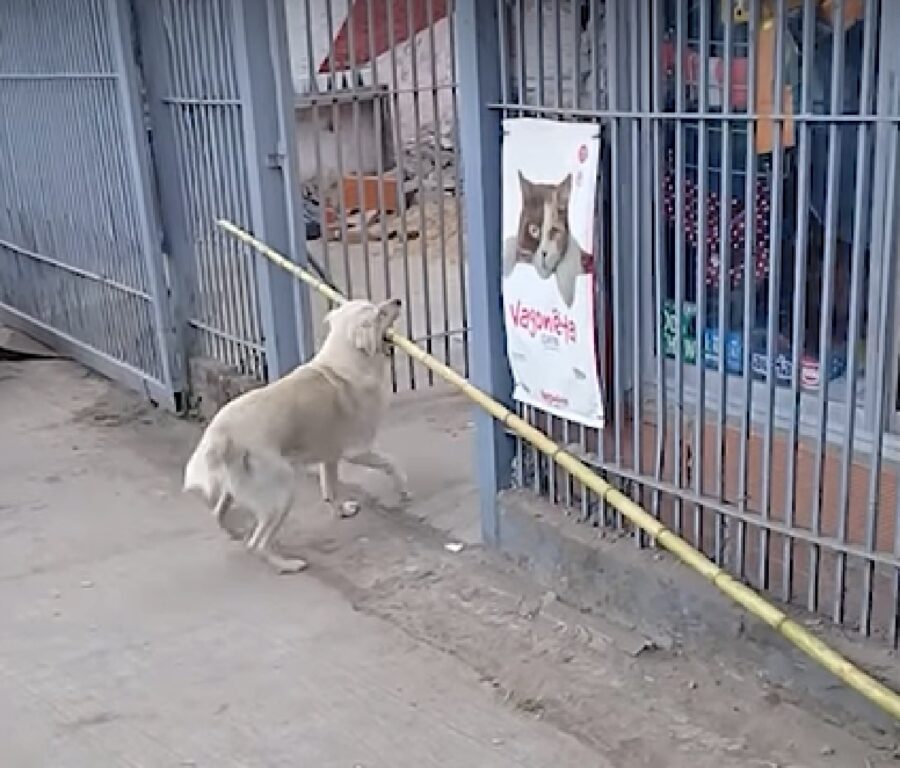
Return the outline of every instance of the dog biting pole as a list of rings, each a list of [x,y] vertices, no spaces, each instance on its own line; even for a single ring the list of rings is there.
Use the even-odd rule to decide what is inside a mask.
[[[668,529],[658,520],[557,443],[396,331],[390,330],[385,334],[388,341],[458,390],[510,430],[549,458],[594,492],[662,547],[709,581],[734,602],[779,633],[810,658],[892,717],[900,722],[900,695],[872,677],[823,642],[773,604],[715,564],[701,552]],[[227,220],[218,220],[218,226],[320,293],[336,305],[347,299],[326,283]]]

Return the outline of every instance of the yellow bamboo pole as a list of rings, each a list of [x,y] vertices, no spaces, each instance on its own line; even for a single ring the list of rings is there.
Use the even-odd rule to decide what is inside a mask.
[[[712,583],[734,602],[771,627],[809,657],[884,711],[900,722],[900,695],[875,679],[820,640],[774,605],[711,561],[702,553],[668,529],[659,521],[557,443],[396,331],[390,330],[387,335],[388,341],[463,393],[476,404],[592,490],[633,524],[654,539],[658,544]],[[218,220],[218,226],[286,270],[333,302],[339,304],[347,299],[327,284],[227,220]]]

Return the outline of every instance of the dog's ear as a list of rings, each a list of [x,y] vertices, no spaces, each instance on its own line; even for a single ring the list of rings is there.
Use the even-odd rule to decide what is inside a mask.
[[[378,337],[378,333],[374,317],[366,317],[353,327],[350,332],[352,345],[369,356],[373,356],[377,353],[380,339]]]

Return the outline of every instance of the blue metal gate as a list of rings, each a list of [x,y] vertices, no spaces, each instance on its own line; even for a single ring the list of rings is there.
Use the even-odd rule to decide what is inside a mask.
[[[129,41],[133,40],[129,4],[116,0],[11,0],[0,5],[0,310],[0,320],[26,332],[170,408],[179,408],[184,379],[169,298],[158,220],[152,202],[151,166],[141,104],[138,73]]]

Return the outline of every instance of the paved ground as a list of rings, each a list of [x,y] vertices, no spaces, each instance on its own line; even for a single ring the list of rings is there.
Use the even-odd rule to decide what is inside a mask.
[[[407,465],[417,501],[405,512],[371,504],[356,520],[334,523],[315,499],[313,481],[303,481],[302,500],[284,535],[285,546],[311,560],[311,570],[297,577],[276,577],[222,536],[196,501],[179,493],[181,467],[198,435],[198,425],[166,417],[67,361],[0,363],[0,705],[0,764],[14,768],[105,768],[109,766],[283,766],[287,768],[362,768],[605,766],[620,768],[871,767],[892,765],[892,747],[850,727],[824,723],[738,669],[654,653],[636,655],[642,641],[626,629],[590,623],[548,595],[540,595],[476,546],[454,555],[443,547],[449,540],[474,542],[477,530],[468,456],[468,409],[450,396],[409,397],[399,404],[384,439]]]

